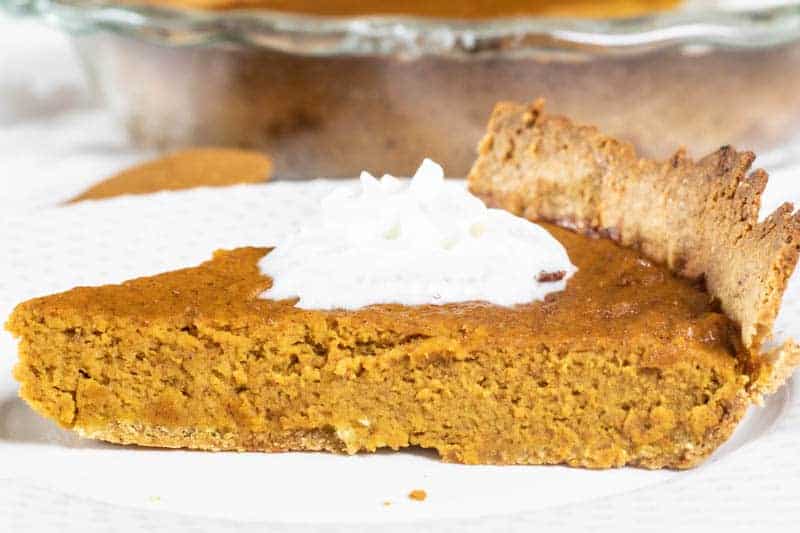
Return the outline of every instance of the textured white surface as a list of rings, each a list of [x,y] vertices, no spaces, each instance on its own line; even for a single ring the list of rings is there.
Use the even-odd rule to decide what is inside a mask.
[[[540,531],[701,530],[708,531],[795,531],[800,520],[800,462],[796,458],[800,429],[799,394],[779,396],[754,415],[718,459],[694,471],[676,474],[625,470],[618,475],[543,468],[504,468],[488,487],[482,484],[497,470],[441,465],[422,455],[383,455],[351,459],[320,456],[211,455],[176,452],[128,451],[77,440],[35,417],[13,395],[15,387],[7,372],[14,360],[12,342],[5,333],[0,339],[0,522],[0,531],[343,531],[348,526],[314,524],[316,507],[309,502],[306,524],[275,523],[277,517],[245,525],[230,518],[212,518],[239,490],[251,493],[244,515],[254,518],[284,486],[290,494],[300,482],[331,487],[330,494],[346,502],[351,494],[369,497],[368,479],[394,489],[374,495],[364,509],[388,498],[398,503],[382,518],[384,531]],[[175,209],[181,195],[165,195],[152,201],[97,204],[58,209],[52,207],[103,176],[147,155],[124,150],[124,140],[103,114],[86,108],[85,88],[75,59],[59,35],[27,23],[11,26],[0,21],[0,287],[1,314],[22,297],[63,289],[76,284],[118,281],[127,277],[195,263],[208,257],[208,245],[231,246],[249,237],[244,230],[254,222],[231,217],[220,241],[201,232],[220,220],[192,206]],[[762,157],[758,162],[774,174],[764,201],[768,206],[800,198],[798,147]],[[153,498],[181,483],[206,491],[201,507],[175,514],[176,501]],[[563,504],[556,506],[546,479],[558,479],[564,471],[576,494],[558,496]],[[220,207],[253,199],[244,187],[216,200]],[[405,501],[403,495],[413,487],[429,490],[430,500],[419,504]],[[139,491],[128,482],[146,472],[154,490]],[[401,523],[431,512],[434,518],[411,525]],[[785,323],[800,324],[800,315],[788,314]],[[27,465],[32,465],[28,479],[16,474]],[[131,208],[142,216],[131,224]],[[584,483],[599,484],[598,490],[586,490]],[[263,231],[252,231],[253,240],[263,237]],[[127,492],[135,501],[116,499]],[[86,494],[86,487],[98,487],[95,494]],[[171,467],[182,465],[179,477]],[[300,213],[307,198],[298,200]],[[294,477],[284,474],[289,464]],[[78,468],[92,462],[93,469]]]

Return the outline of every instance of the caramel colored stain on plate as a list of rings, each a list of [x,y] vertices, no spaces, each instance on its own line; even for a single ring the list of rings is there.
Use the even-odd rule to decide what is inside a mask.
[[[269,157],[258,152],[238,149],[216,148],[193,148],[172,153],[166,156],[131,167],[95,185],[67,202],[72,203],[92,199],[100,199],[129,194],[144,194],[167,190],[179,190],[205,186],[213,187],[247,183],[258,183],[268,181],[272,170],[272,163]]]

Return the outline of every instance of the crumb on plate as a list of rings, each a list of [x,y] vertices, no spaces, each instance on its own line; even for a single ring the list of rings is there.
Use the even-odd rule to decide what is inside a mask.
[[[411,491],[408,495],[408,497],[412,500],[419,501],[423,501],[427,498],[427,494],[425,490],[417,489]]]

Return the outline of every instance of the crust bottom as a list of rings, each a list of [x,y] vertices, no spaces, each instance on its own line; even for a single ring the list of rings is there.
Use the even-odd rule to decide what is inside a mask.
[[[105,425],[93,427],[75,426],[71,428],[82,437],[116,444],[175,449],[190,449],[208,451],[263,452],[272,453],[298,451],[328,452],[351,455],[368,451],[368,442],[360,442],[354,434],[338,435],[334,428],[272,433],[249,433],[225,432],[212,428],[181,427],[177,428],[133,422],[111,421]],[[623,464],[648,469],[688,469],[696,466],[705,460],[724,442],[729,438],[746,412],[749,402],[743,393],[733,402],[723,419],[701,443],[691,442],[675,443],[685,451],[680,456],[655,454],[651,457],[638,457]],[[591,468],[603,468],[622,465],[600,465],[590,461],[582,464],[566,462],[561,457],[544,454],[521,453],[502,456],[488,456],[467,460],[460,454],[438,453],[444,462],[467,464],[522,465],[543,465],[566,464]]]
[[[77,427],[72,428],[82,437],[116,444],[166,448],[183,448],[208,451],[271,452],[304,451],[324,451],[338,453],[345,453],[346,447],[343,441],[337,437],[333,430],[289,431],[281,434],[255,433],[244,436],[238,433],[226,432],[211,428],[204,429],[191,427],[173,428],[160,425],[115,421],[101,427]]]

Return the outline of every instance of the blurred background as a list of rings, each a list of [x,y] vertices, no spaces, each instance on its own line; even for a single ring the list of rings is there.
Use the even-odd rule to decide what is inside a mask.
[[[70,198],[90,185],[133,163],[154,155],[154,151],[132,147],[124,130],[116,126],[102,104],[93,98],[85,69],[66,34],[33,18],[14,18],[0,11],[0,154],[3,170],[1,175],[0,210],[46,207]]]
[[[3,201],[11,206],[48,204],[71,196],[123,167],[164,152],[196,145],[234,146],[265,151],[274,160],[277,179],[355,176],[363,169],[409,176],[425,156],[442,163],[450,177],[466,176],[493,105],[500,100],[530,101],[544,96],[549,111],[563,113],[633,143],[644,156],[668,157],[681,145],[697,157],[725,144],[758,151],[758,164],[779,175],[796,171],[800,155],[800,4],[791,0],[760,2],[741,0],[659,0],[443,2],[391,2],[244,0],[0,0],[0,97],[0,144],[10,188]]]

